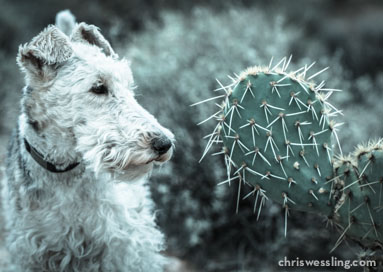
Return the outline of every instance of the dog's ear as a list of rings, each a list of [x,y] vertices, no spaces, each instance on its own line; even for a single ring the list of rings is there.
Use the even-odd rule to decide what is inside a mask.
[[[55,77],[57,65],[66,61],[73,56],[73,50],[67,36],[54,26],[49,26],[28,43],[20,46],[17,57],[17,63],[30,79],[40,81],[49,81]]]
[[[93,25],[89,25],[85,23],[79,23],[75,28],[72,33],[71,37],[71,41],[76,42],[82,42],[97,46],[97,47],[101,48],[106,56],[118,57],[117,56],[109,43],[102,35],[97,27]]]

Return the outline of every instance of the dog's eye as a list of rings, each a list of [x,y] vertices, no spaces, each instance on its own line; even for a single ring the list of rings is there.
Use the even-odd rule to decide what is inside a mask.
[[[94,93],[95,94],[99,95],[103,95],[108,94],[108,89],[105,85],[101,84],[96,86],[95,86],[90,89],[90,91]]]

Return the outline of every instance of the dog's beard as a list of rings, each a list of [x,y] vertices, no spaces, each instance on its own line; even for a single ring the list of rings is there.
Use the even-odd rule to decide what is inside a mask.
[[[113,169],[114,178],[119,181],[129,181],[129,182],[141,179],[150,176],[154,165],[160,165],[169,160],[172,156],[173,151],[171,148],[167,153],[160,156],[146,155],[141,155],[130,161],[131,163],[127,165],[122,164],[124,167],[118,167]]]
[[[106,148],[102,148],[99,146],[94,146],[94,147],[85,152],[83,156],[88,168],[92,170],[98,177],[101,174],[108,174],[112,176],[112,178],[120,182],[132,182],[143,178],[149,176],[152,170],[154,162],[157,160],[150,150],[142,150],[134,153],[132,149],[121,150]]]

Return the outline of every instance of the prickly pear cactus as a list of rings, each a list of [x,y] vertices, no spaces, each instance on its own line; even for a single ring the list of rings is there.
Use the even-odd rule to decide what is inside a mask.
[[[267,67],[252,67],[237,76],[229,86],[222,86],[217,90],[225,93],[195,104],[223,99],[221,104],[216,103],[220,110],[199,124],[214,118],[217,122],[212,133],[206,136],[208,143],[202,157],[202,160],[214,143],[223,144],[223,150],[212,155],[224,155],[227,175],[227,179],[219,184],[238,183],[238,194],[237,209],[241,197],[246,198],[254,195],[254,212],[259,216],[262,207],[267,199],[271,199],[282,204],[285,214],[285,235],[287,227],[287,218],[290,209],[314,212],[325,215],[340,229],[341,234],[334,249],[347,237],[356,238],[362,245],[372,248],[378,245],[382,248],[383,220],[379,213],[383,210],[383,140],[364,146],[359,146],[355,152],[347,157],[343,156],[337,132],[340,125],[330,119],[341,112],[327,101],[331,94],[340,90],[327,88],[324,81],[317,84],[311,80],[326,69],[308,76],[309,69],[314,65],[306,66],[292,72],[286,72],[290,59],[284,58],[271,69],[271,64]],[[241,186],[249,186],[253,189],[249,195],[241,196]],[[334,156],[333,148],[338,148],[339,155]]]
[[[376,142],[371,142],[365,146],[361,145],[357,147],[356,151],[350,156],[337,160],[334,167],[336,177],[335,186],[339,188],[342,193],[334,211],[335,220],[342,226],[343,232],[336,243],[341,242],[344,235],[360,239],[363,245],[370,248],[381,246],[383,231],[383,218],[381,214],[383,207],[383,140]]]
[[[328,118],[339,113],[327,100],[331,93],[338,90],[325,88],[324,81],[317,85],[310,81],[323,70],[305,79],[311,65],[290,73],[286,72],[287,67],[291,59],[285,58],[273,67],[253,67],[246,70],[235,79],[231,85],[221,88],[225,93],[220,113],[214,115],[218,123],[210,137],[207,150],[211,147],[212,143],[221,140],[224,146],[222,153],[225,157],[228,179],[222,183],[230,183],[238,179],[239,189],[246,184],[252,186],[255,197],[255,205],[259,210],[266,199],[270,198],[282,204],[287,216],[290,208],[306,211],[319,211],[328,215],[331,211],[331,180],[333,172],[332,159],[332,136],[336,134],[337,124]]]
[[[311,211],[319,208],[323,213],[329,213],[331,208],[328,204],[331,185],[326,181],[331,179],[332,173],[332,163],[331,136],[334,131],[333,124],[328,121],[327,115],[330,111],[326,106],[325,96],[320,96],[316,86],[292,74],[288,74],[279,69],[269,70],[256,67],[247,70],[238,79],[237,83],[226,99],[220,122],[225,122],[220,130],[220,134],[229,160],[235,169],[234,177],[255,187],[255,193],[270,197],[283,205],[287,210],[291,205],[300,210]]]

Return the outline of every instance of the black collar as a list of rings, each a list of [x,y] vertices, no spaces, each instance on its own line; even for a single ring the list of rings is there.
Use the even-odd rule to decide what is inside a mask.
[[[51,163],[44,160],[44,156],[40,153],[32,146],[28,143],[28,142],[24,137],[24,141],[25,147],[28,152],[35,161],[41,166],[47,170],[54,173],[60,173],[69,171],[79,165],[79,163],[78,162],[71,164],[64,169],[57,169],[55,165]]]

